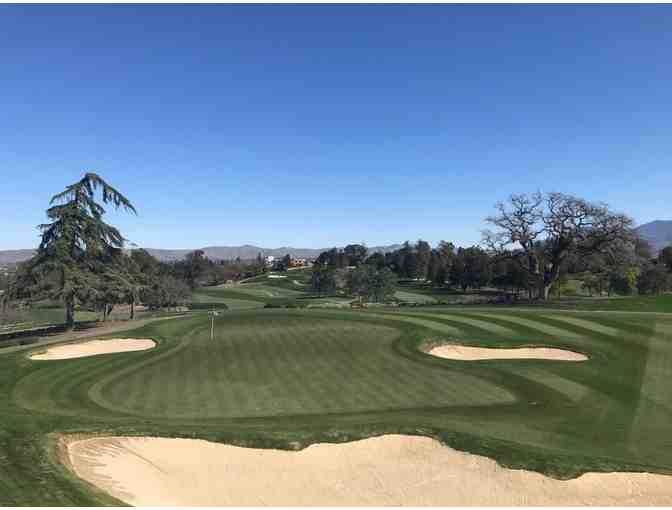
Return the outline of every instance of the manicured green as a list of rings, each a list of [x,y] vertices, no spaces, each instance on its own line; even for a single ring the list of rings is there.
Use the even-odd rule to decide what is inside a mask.
[[[435,437],[456,448],[493,457],[506,466],[532,469],[565,479],[587,471],[627,470],[672,473],[672,444],[669,440],[669,426],[672,421],[672,314],[557,311],[546,308],[523,310],[504,307],[423,307],[408,309],[379,308],[370,310],[270,309],[229,310],[216,317],[215,339],[210,341],[209,316],[203,313],[153,323],[122,336],[154,338],[160,343],[155,350],[40,363],[26,358],[29,348],[0,356],[0,505],[93,505],[114,503],[111,499],[72,476],[55,458],[54,434],[71,432],[192,437],[263,447],[296,448],[318,441],[342,441],[386,433],[420,434]],[[484,346],[548,345],[576,350],[591,356],[587,362],[524,360],[462,362],[436,358],[421,351],[445,340]],[[250,292],[252,303],[262,298]]]

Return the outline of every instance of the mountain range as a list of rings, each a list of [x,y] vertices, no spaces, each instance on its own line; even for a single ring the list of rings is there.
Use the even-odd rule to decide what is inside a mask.
[[[656,220],[639,226],[636,230],[642,238],[648,241],[656,252],[672,244],[672,220]]]
[[[251,245],[241,246],[213,246],[200,248],[210,260],[231,260],[237,258],[244,260],[255,259],[260,252],[263,257],[268,256],[281,257],[287,254],[295,258],[315,258],[330,248],[317,249],[284,247],[278,248],[264,248]],[[161,249],[145,248],[151,255],[161,261],[170,262],[182,259],[195,249]],[[12,265],[26,260],[34,256],[35,250],[29,249],[0,251],[0,265]],[[368,247],[369,253],[393,251],[400,248],[399,243],[386,246]]]
[[[213,260],[231,260],[237,258],[248,260],[255,258],[260,252],[262,256],[282,257],[287,254],[295,258],[314,258],[329,248],[322,248],[318,249],[285,247],[275,248],[266,248],[250,245],[240,246],[212,246],[201,248],[207,257]],[[642,238],[650,242],[656,252],[667,246],[672,244],[672,220],[657,220],[638,226],[636,230]],[[21,249],[19,250],[0,250],[0,265],[10,265],[29,259],[36,251],[32,249]],[[183,258],[195,249],[161,249],[145,248],[148,252],[159,260],[166,262],[176,261]],[[369,253],[393,251],[400,248],[400,243],[386,246],[369,247]]]

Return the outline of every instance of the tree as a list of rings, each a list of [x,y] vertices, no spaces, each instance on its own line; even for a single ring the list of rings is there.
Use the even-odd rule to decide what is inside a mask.
[[[253,265],[253,270],[254,274],[262,274],[266,272],[267,270],[266,264],[264,259],[262,256],[261,252],[259,252],[255,260],[254,267]]]
[[[612,292],[623,295],[631,295],[637,288],[637,283],[640,273],[639,267],[629,267],[627,268],[622,268],[618,270],[611,271],[608,276],[609,295]]]
[[[492,264],[492,284],[499,288],[506,289],[510,289],[515,292],[516,295],[519,295],[520,291],[527,288],[527,281],[526,274],[514,261],[507,259],[501,259]]]
[[[8,274],[4,273],[0,273],[0,315],[5,315],[7,311],[11,297],[12,288],[13,282],[13,278]]]
[[[396,278],[393,272],[387,268],[378,269],[372,265],[367,264],[360,266],[349,272],[347,280],[347,287],[351,295],[358,298],[359,302],[369,302],[367,301],[381,302],[386,301],[394,295],[395,289]]]
[[[526,271],[531,281],[537,288],[539,299],[547,300],[551,288],[560,276],[562,267],[572,255],[585,256],[596,253],[608,254],[612,248],[620,243],[634,244],[635,238],[632,228],[634,221],[625,215],[613,213],[606,205],[594,204],[573,196],[560,193],[537,193],[530,195],[520,194],[511,196],[507,203],[496,203],[498,214],[485,219],[497,228],[496,232],[484,231],[484,242],[496,257],[512,258]]]
[[[598,278],[593,274],[587,274],[583,279],[581,285],[582,289],[586,290],[592,298],[594,292],[599,291],[599,285]]]
[[[372,265],[378,269],[381,269],[386,266],[386,259],[385,255],[379,252],[376,252],[371,255],[365,260],[365,264]]]
[[[426,279],[431,282],[435,285],[442,285],[445,280],[445,271],[443,274],[443,278],[439,278],[439,273],[442,268],[440,257],[436,250],[432,250],[430,254],[430,258],[427,266],[426,275]]]
[[[333,293],[336,289],[336,283],[335,270],[328,266],[315,264],[311,276],[311,289],[320,296]]]
[[[455,255],[455,247],[453,243],[442,240],[439,243],[437,250],[442,260],[448,265],[449,265]]]
[[[644,268],[637,280],[637,286],[639,293],[644,294],[652,293],[657,295],[664,291],[669,290],[671,281],[670,274],[662,264],[650,264]]]
[[[193,289],[197,286],[199,281],[203,278],[209,268],[210,262],[203,250],[196,250],[187,254],[184,260],[179,263],[180,268],[184,273],[185,280],[189,286]]]
[[[665,266],[668,272],[672,272],[672,246],[667,246],[661,250],[658,256],[658,261]]]
[[[358,298],[359,302],[367,301],[371,293],[372,275],[377,271],[373,265],[363,265],[349,272],[347,276],[347,287],[350,294],[351,295]]]
[[[466,264],[464,256],[460,252],[461,248],[460,248],[454,260],[449,273],[449,280],[451,285],[455,285],[461,287],[465,292],[468,286],[466,275]]]
[[[343,250],[344,255],[347,257],[347,266],[358,266],[363,263],[367,255],[367,248],[362,244],[351,244],[346,246]]]
[[[38,280],[50,273],[57,274],[56,288],[50,293],[52,297],[60,298],[66,305],[66,324],[68,328],[73,328],[76,302],[94,301],[99,279],[99,265],[101,260],[123,247],[125,239],[117,229],[102,220],[105,210],[95,199],[96,191],[100,188],[103,204],[112,204],[115,208],[137,213],[129,200],[95,173],[87,173],[81,180],[67,187],[64,191],[53,196],[46,214],[52,222],[38,226],[42,233],[42,239],[36,255],[30,262],[30,271]]]
[[[394,262],[395,272],[401,277],[413,279],[417,278],[418,274],[418,258],[413,246],[408,241],[407,240],[399,250],[395,258],[395,264]]]
[[[427,273],[432,251],[431,246],[427,242],[422,240],[418,240],[415,246],[415,253],[417,269],[417,276],[421,279],[427,279]]]
[[[167,274],[157,276],[150,285],[144,286],[140,294],[140,297],[143,303],[152,309],[183,306],[188,303],[191,298],[191,289],[187,284]]]
[[[634,250],[636,257],[645,261],[646,262],[652,262],[654,259],[654,252],[653,248],[649,242],[638,235],[635,235],[634,240]]]
[[[450,275],[451,283],[460,286],[464,292],[469,288],[479,288],[485,286],[490,281],[492,272],[489,257],[487,253],[479,247],[474,246],[467,248],[459,248],[455,257]]]
[[[287,253],[283,258],[276,262],[274,269],[277,271],[288,271],[286,270],[290,267],[291,261],[291,256]]]
[[[383,268],[376,271],[373,275],[371,290],[371,295],[374,302],[385,302],[391,299],[395,295],[397,279],[394,273],[388,268]]]

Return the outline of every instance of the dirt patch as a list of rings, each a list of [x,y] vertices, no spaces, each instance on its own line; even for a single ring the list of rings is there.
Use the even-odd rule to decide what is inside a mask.
[[[138,506],[478,506],[672,505],[672,477],[642,473],[591,473],[569,481],[556,480],[534,472],[502,468],[494,460],[453,450],[430,438],[413,436],[389,435],[342,444],[315,444],[299,452],[246,448],[192,439],[101,437],[65,442],[70,467],[77,475],[124,502]]]
[[[149,339],[130,339],[89,340],[90,341],[61,345],[50,347],[43,351],[31,355],[30,358],[34,360],[60,360],[78,358],[111,353],[140,351],[150,349],[156,346],[156,342]]]
[[[429,350],[429,354],[439,357],[456,360],[472,361],[477,360],[500,359],[537,359],[570,361],[585,361],[589,358],[583,354],[572,351],[562,349],[541,347],[537,348],[487,348],[448,344],[435,347]]]

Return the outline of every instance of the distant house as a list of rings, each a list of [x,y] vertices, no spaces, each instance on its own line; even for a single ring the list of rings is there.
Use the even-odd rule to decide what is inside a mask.
[[[275,261],[275,257],[270,255],[269,255],[264,258],[265,265],[270,267],[271,266],[273,265]]]
[[[296,259],[292,258],[289,263],[289,267],[303,267],[307,265],[307,260],[304,258],[300,258]]]

